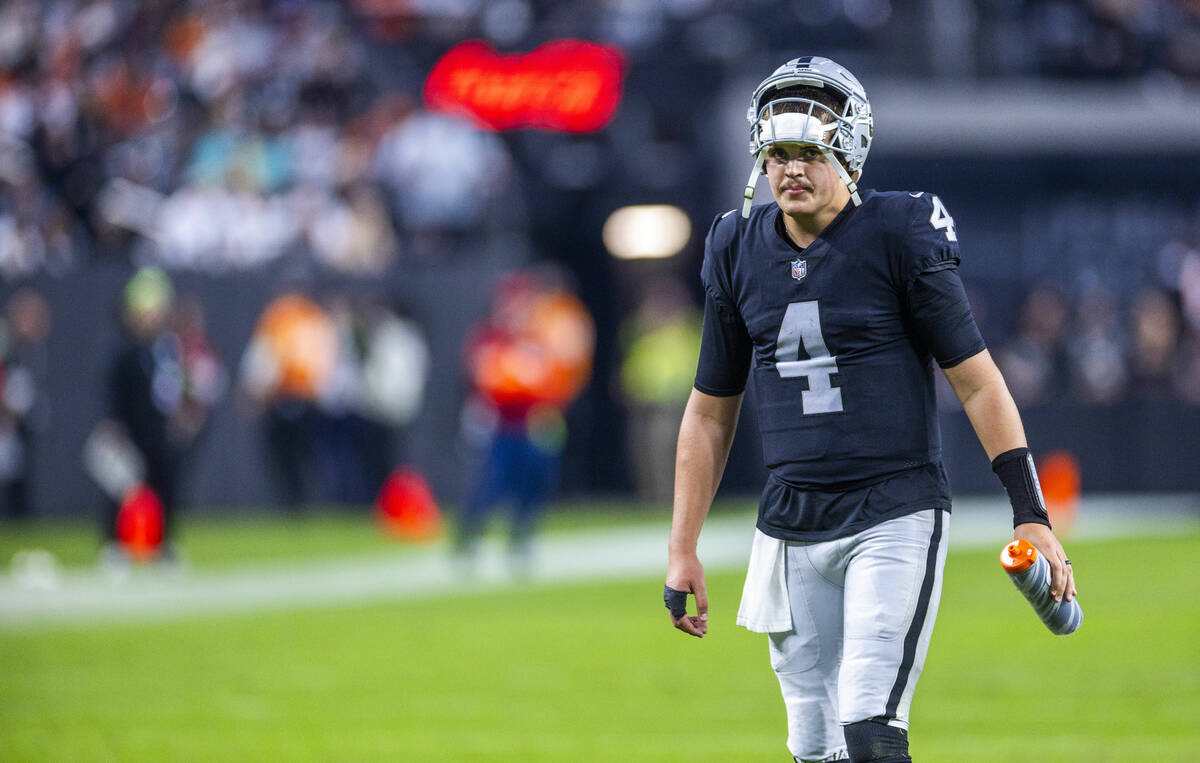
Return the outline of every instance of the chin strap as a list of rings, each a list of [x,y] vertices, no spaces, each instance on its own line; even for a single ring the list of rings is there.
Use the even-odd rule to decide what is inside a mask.
[[[741,214],[743,218],[748,218],[750,212],[758,177],[762,170],[765,160],[766,150],[760,150],[757,155],[755,163],[747,182],[744,192],[744,201]]]
[[[852,179],[842,164],[833,154],[828,148],[820,147],[822,153],[825,157],[833,166],[840,177],[848,189],[851,199],[856,207],[861,205],[861,199],[858,191],[856,182]]]

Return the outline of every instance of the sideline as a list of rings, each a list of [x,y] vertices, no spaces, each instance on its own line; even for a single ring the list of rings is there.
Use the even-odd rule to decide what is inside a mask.
[[[563,533],[541,538],[531,559],[512,560],[499,540],[484,543],[471,563],[453,557],[444,543],[398,557],[376,556],[252,567],[214,573],[193,571],[167,576],[144,569],[118,583],[94,570],[30,575],[5,574],[0,579],[0,631],[51,625],[137,622],[226,613],[255,612],[389,600],[416,600],[526,586],[591,580],[640,578],[665,572],[667,526],[644,526]],[[1116,496],[1085,498],[1068,541],[1181,534],[1200,530],[1200,496]],[[1012,535],[1008,505],[995,499],[963,499],[956,501],[950,527],[951,552],[1001,547]],[[702,531],[699,552],[707,570],[741,569],[747,561],[754,522],[753,514],[711,517]]]

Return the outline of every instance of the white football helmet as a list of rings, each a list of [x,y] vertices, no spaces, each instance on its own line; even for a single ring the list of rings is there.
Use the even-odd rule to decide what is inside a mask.
[[[855,76],[832,60],[821,57],[807,56],[790,60],[761,82],[754,93],[746,116],[751,126],[750,152],[755,158],[755,164],[744,192],[743,218],[749,215],[757,178],[762,170],[767,147],[775,143],[803,143],[817,146],[833,166],[847,187],[855,205],[861,204],[856,183],[849,175],[863,170],[873,137],[873,118],[865,90]],[[817,101],[795,97],[773,98],[779,90],[794,86],[826,87],[844,104],[840,113]],[[778,110],[780,104],[793,104],[785,111]]]

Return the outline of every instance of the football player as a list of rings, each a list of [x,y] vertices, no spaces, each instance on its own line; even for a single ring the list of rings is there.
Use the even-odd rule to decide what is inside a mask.
[[[753,167],[742,208],[719,215],[709,230],[701,276],[706,294],[702,347],[695,382],[681,425],[677,453],[674,509],[664,596],[674,627],[699,638],[708,631],[708,601],[696,542],[725,465],[747,378],[754,377],[764,457],[768,471],[737,622],[769,637],[771,663],[781,686],[789,723],[788,747],[796,761],[909,761],[907,734],[910,705],[936,618],[949,528],[950,490],[942,461],[932,362],[936,361],[954,389],[1012,502],[1015,536],[1030,540],[1051,564],[1055,599],[1077,595],[1070,563],[1050,527],[1018,412],[975,324],[957,269],[960,257],[955,222],[940,199],[931,193],[860,191],[857,185],[873,138],[873,118],[864,88],[848,70],[825,58],[802,56],[780,67],[756,88],[748,113]],[[751,207],[757,176],[765,170],[775,203]],[[686,595],[696,598],[696,615],[687,615]]]

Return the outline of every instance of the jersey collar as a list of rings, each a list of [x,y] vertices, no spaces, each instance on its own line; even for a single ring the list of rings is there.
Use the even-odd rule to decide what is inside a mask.
[[[859,208],[851,201],[847,201],[846,205],[842,208],[832,221],[824,228],[809,247],[802,247],[796,244],[788,235],[782,219],[783,215],[782,210],[776,206],[773,227],[776,233],[790,248],[799,253],[803,253],[821,240],[827,239],[839,226]]]

